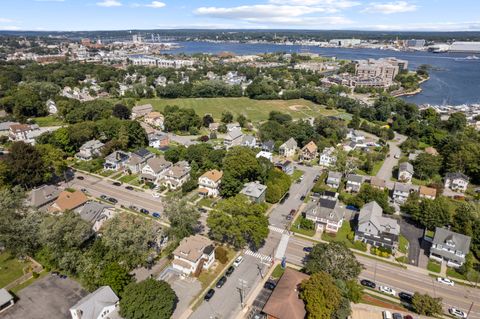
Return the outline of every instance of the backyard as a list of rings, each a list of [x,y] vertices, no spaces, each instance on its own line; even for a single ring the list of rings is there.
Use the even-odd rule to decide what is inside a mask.
[[[302,222],[306,219],[302,216],[299,216],[295,221],[291,227],[290,230],[296,233],[301,234],[307,236],[313,237],[315,234],[316,233],[315,228],[311,229],[301,228]]]
[[[20,261],[9,253],[8,252],[4,252],[0,254],[0,287],[3,287],[7,285],[23,275],[24,275],[24,269],[31,264],[28,262],[24,262]]]

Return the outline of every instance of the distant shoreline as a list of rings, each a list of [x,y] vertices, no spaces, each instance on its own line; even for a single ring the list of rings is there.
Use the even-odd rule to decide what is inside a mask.
[[[420,87],[414,91],[404,92],[398,94],[392,95],[395,97],[409,96],[413,96],[421,93],[424,90]],[[419,81],[419,85],[420,85],[425,82],[429,80],[430,78],[431,77],[426,77],[428,78],[422,79],[423,80]]]

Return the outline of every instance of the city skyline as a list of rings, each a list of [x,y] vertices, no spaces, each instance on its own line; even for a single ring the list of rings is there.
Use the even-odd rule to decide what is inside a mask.
[[[18,31],[22,30],[37,31],[71,31],[190,28],[195,29],[279,29],[350,30],[419,31],[480,31],[480,21],[476,13],[480,8],[480,3],[470,0],[463,0],[454,2],[437,0],[407,0],[403,1],[355,0],[234,0],[227,1],[215,0],[176,1],[168,0],[157,1],[147,0],[23,0],[18,1],[6,0],[0,4],[0,31]]]

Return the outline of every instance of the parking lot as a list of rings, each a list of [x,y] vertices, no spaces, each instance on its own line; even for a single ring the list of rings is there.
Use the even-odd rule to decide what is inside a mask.
[[[76,282],[68,278],[63,279],[49,274],[45,277],[38,280],[18,293],[18,300],[14,306],[3,313],[0,314],[0,319],[66,319],[71,318],[69,310],[75,304],[88,293]]]

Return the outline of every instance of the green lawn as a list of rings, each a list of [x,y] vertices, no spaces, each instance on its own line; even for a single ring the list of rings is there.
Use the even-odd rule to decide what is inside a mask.
[[[316,232],[315,229],[306,229],[300,228],[300,222],[302,221],[303,217],[301,216],[299,216],[295,221],[291,227],[290,230],[296,233],[312,237],[314,236]]]
[[[226,267],[229,263],[228,261],[226,264],[222,264],[216,260],[217,264],[217,267],[209,269],[208,271],[203,270],[200,274],[198,278],[200,282],[202,287],[202,291],[208,287],[213,281]],[[228,250],[227,257],[228,255],[228,260],[231,261],[235,255],[235,251],[232,249],[227,247],[223,247]]]
[[[196,204],[200,207],[204,206],[209,207],[213,204],[214,200],[210,198],[203,198]]]
[[[295,169],[291,177],[292,182],[293,182],[297,181],[300,177],[304,175],[304,172],[300,170],[296,169]]]
[[[406,254],[408,251],[409,242],[408,241],[403,235],[400,235],[399,238],[399,246],[398,248],[399,252]]]
[[[151,147],[146,147],[147,150],[152,153],[156,155],[162,155],[165,154],[161,151],[155,148]]]
[[[378,161],[380,162],[375,162],[371,173],[370,175],[372,176],[376,176],[379,171],[381,168],[384,162],[385,161]]]
[[[22,262],[7,252],[0,253],[0,287],[4,287],[24,274],[23,269],[28,266],[28,262]]]
[[[64,122],[60,119],[54,116],[48,116],[44,117],[38,117],[34,119],[34,122],[37,124],[41,127],[56,126],[60,126],[64,124]]]
[[[285,269],[282,268],[281,265],[277,265],[273,271],[271,275],[274,279],[276,279],[280,278],[283,274],[285,270]]]
[[[334,110],[329,110],[312,102],[303,99],[289,100],[254,100],[244,97],[239,98],[194,98],[162,99],[158,98],[150,99],[142,99],[136,103],[139,105],[149,103],[153,105],[155,110],[162,111],[166,105],[175,105],[188,108],[193,108],[198,115],[202,116],[207,113],[211,114],[218,121],[221,117],[222,113],[228,110],[234,114],[243,114],[249,119],[253,121],[258,121],[267,120],[270,112],[275,110],[290,114],[293,118],[302,118],[320,115],[331,116],[331,115],[344,117],[348,119],[352,116],[345,113]]]
[[[109,177],[115,173],[115,171],[111,170],[102,170],[102,171],[98,173],[100,175],[104,177]]]
[[[428,262],[427,266],[427,270],[432,271],[430,272],[440,273],[441,269],[441,264],[436,261],[430,259]]]
[[[474,270],[470,270],[468,274],[465,275],[458,272],[456,269],[448,267],[447,270],[447,276],[453,278],[464,280],[467,280],[471,282],[475,282],[480,281],[480,273]]]
[[[129,183],[133,181],[138,178],[138,175],[134,174],[130,174],[132,175],[125,175],[120,178],[119,181],[123,183]]]
[[[327,232],[322,233],[322,239],[326,241],[331,241],[344,242],[347,246],[348,247],[352,249],[353,245],[352,241],[347,238],[348,234],[352,234],[351,235],[353,239],[353,231],[351,223],[348,221],[344,221],[341,228],[340,228],[336,234],[329,233],[325,233]]]

